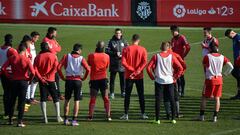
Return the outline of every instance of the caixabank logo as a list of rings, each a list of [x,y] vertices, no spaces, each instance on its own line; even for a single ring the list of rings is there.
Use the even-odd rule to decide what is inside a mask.
[[[0,16],[5,16],[6,15],[5,8],[6,8],[0,0]]]
[[[48,13],[45,7],[47,1],[45,1],[42,3],[35,2],[34,5],[30,6],[31,9],[32,7],[32,11],[31,16],[35,17],[36,15],[37,17],[40,12],[46,15],[47,17],[48,15]]]
[[[32,10],[31,16],[34,17],[36,17],[40,15],[41,12],[43,14],[41,15],[50,16],[56,16],[75,17],[80,17],[78,16],[87,17],[119,17],[119,9],[117,8],[116,7],[114,3],[111,4],[107,7],[109,8],[101,8],[96,5],[97,4],[92,3],[88,3],[87,6],[83,7],[77,7],[78,5],[64,4],[63,2],[57,1],[50,3],[47,3],[47,1],[45,1],[41,3],[35,2],[33,6],[32,4],[30,7]],[[48,6],[46,5],[48,4]]]

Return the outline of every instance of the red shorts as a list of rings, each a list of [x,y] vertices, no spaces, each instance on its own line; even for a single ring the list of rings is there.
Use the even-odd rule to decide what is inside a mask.
[[[222,95],[222,84],[215,84],[209,83],[206,81],[205,80],[205,85],[204,86],[202,95],[205,97],[210,98],[217,97],[221,97]]]

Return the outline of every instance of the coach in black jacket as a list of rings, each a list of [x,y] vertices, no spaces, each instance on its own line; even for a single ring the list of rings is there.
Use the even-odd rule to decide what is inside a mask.
[[[127,46],[128,44],[123,38],[122,34],[122,30],[118,28],[116,29],[115,30],[115,35],[110,40],[108,44],[108,47],[106,47],[106,52],[110,57],[110,98],[113,99],[114,99],[114,86],[116,74],[119,73],[120,86],[121,90],[121,97],[124,97],[125,95],[125,85],[124,72],[125,70],[121,63],[122,53],[123,48]]]

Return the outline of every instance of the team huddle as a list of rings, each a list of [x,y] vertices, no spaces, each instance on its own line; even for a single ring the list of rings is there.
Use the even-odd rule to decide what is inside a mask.
[[[111,121],[111,109],[110,98],[114,101],[115,97],[114,88],[116,75],[119,74],[121,97],[124,98],[124,114],[119,118],[122,120],[129,120],[128,116],[131,93],[135,83],[139,100],[141,119],[148,119],[145,109],[144,84],[144,69],[146,68],[148,76],[153,80],[155,88],[155,118],[153,123],[160,124],[160,106],[163,99],[163,101],[167,119],[175,125],[176,119],[184,116],[180,111],[180,100],[185,94],[185,84],[184,73],[188,69],[184,59],[188,54],[191,48],[185,36],[181,34],[178,26],[173,25],[169,28],[173,36],[171,41],[162,42],[159,47],[160,51],[152,56],[151,60],[147,62],[147,50],[142,46],[140,46],[140,35],[133,34],[130,45],[123,37],[123,30],[118,28],[114,30],[114,34],[106,46],[104,41],[98,41],[94,52],[88,55],[87,60],[81,55],[82,51],[83,45],[79,43],[74,44],[71,52],[64,55],[59,62],[57,53],[61,52],[61,47],[56,39],[57,33],[57,29],[53,27],[49,27],[46,35],[43,39],[40,45],[40,51],[37,55],[35,44],[39,39],[40,35],[36,30],[29,35],[25,35],[16,50],[12,47],[13,37],[11,34],[6,34],[4,38],[5,43],[0,48],[0,71],[1,81],[4,92],[3,98],[4,108],[4,115],[8,120],[8,125],[13,125],[15,103],[18,98],[17,107],[18,112],[17,119],[17,127],[23,127],[27,126],[23,122],[24,112],[28,111],[29,104],[35,104],[39,103],[35,98],[35,93],[37,85],[39,84],[40,96],[40,104],[44,123],[48,123],[47,110],[47,101],[53,101],[55,108],[57,122],[62,122],[66,125],[78,126],[79,101],[82,99],[82,81],[84,81],[90,76],[89,86],[90,90],[90,95],[88,119],[91,122],[94,118],[94,110],[98,93],[100,90],[104,105],[107,121]],[[213,122],[217,122],[218,114],[220,107],[220,99],[222,95],[222,89],[223,81],[222,76],[231,74],[237,79],[238,94],[230,99],[240,99],[240,59],[239,55],[240,45],[240,35],[230,29],[226,30],[225,35],[233,40],[234,58],[234,67],[227,58],[218,52],[219,43],[217,38],[212,35],[211,28],[207,27],[203,29],[205,39],[201,44],[202,48],[203,64],[205,79],[200,108],[200,114],[197,120],[204,121],[204,115],[207,99],[215,99],[215,105],[213,117]],[[72,94],[74,97],[74,106],[72,120],[69,119],[70,101]],[[59,80],[65,81],[65,96],[60,95]],[[64,118],[61,117],[60,110],[60,100],[64,100]],[[110,74],[110,94],[108,91],[108,78],[107,73],[109,68]],[[227,66],[225,71],[222,75],[223,66]]]

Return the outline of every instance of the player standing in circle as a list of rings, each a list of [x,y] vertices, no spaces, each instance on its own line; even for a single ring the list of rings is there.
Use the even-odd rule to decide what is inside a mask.
[[[180,55],[182,57],[183,61],[184,59],[188,54],[190,50],[190,46],[185,36],[181,34],[180,34],[179,30],[180,31],[178,26],[174,25],[170,26],[170,29],[173,37],[171,41],[172,47],[173,52],[174,52]],[[185,79],[183,74],[177,81],[178,86],[181,90],[181,96],[183,97],[185,93]]]
[[[183,69],[181,65],[175,56],[170,52],[169,51],[169,43],[165,42],[163,42],[160,47],[161,51],[161,52],[153,56],[147,67],[147,72],[150,78],[155,81],[155,115],[156,119],[155,119],[154,123],[159,124],[160,124],[159,116],[160,114],[160,103],[162,99],[163,98],[164,98],[164,102],[169,101],[170,101],[171,107],[172,117],[171,121],[174,125],[176,122],[175,118],[176,112],[175,114],[176,108],[175,103],[175,99],[174,82],[182,75]]]
[[[94,110],[96,102],[97,95],[99,90],[100,90],[102,97],[102,98],[104,102],[104,106],[106,114],[106,119],[107,121],[111,121],[110,105],[110,101],[108,95],[108,85],[107,72],[107,68],[108,68],[110,63],[110,59],[108,55],[105,53],[104,52],[104,48],[105,44],[103,41],[99,41],[96,46],[95,52],[88,55],[88,63],[91,68],[90,79],[89,86],[90,84],[90,96],[89,109],[88,120],[90,120],[90,122],[93,118]]]
[[[210,53],[203,57],[203,64],[205,75],[205,82],[203,91],[202,96],[200,108],[200,115],[199,120],[203,121],[205,120],[204,115],[205,111],[206,103],[207,98],[214,98],[215,100],[215,106],[213,118],[213,122],[217,122],[218,113],[220,108],[220,99],[222,95],[222,84],[223,86],[222,69],[225,64],[227,67],[226,72],[225,70],[224,75],[226,75],[230,74],[233,68],[232,64],[231,63],[228,58],[217,52],[219,51],[213,41],[209,47],[209,51]]]
[[[123,48],[124,48],[128,45],[126,41],[124,40],[122,32],[122,29],[117,28],[116,30],[115,28],[115,34],[109,42],[105,52],[110,56],[110,69],[109,67],[110,73],[110,98],[113,99],[115,98],[114,92],[115,80],[117,72],[119,75],[120,85],[121,93],[121,97],[124,97],[125,95],[125,86],[124,71],[125,71],[124,67],[123,67],[121,62],[122,56],[122,52]]]
[[[0,72],[1,82],[3,90],[3,100],[4,114],[3,119],[8,119],[9,117],[9,101],[10,97],[9,93],[11,88],[11,80],[7,78],[5,74],[1,71],[3,65],[11,56],[16,55],[18,54],[16,50],[13,47],[12,49],[13,36],[11,34],[7,34],[4,36],[4,40],[5,42],[0,48]],[[12,73],[11,68],[12,67],[8,67],[7,70],[10,75]]]
[[[36,79],[32,79],[34,80],[32,81],[28,88],[27,95],[27,101],[25,102],[32,104],[36,104],[40,102],[38,101],[34,98],[35,96],[35,92],[37,87],[37,83]],[[38,32],[34,31],[30,34],[31,36],[31,43],[29,47],[30,52],[31,56],[31,62],[33,65],[34,61],[34,60],[37,54],[36,51],[35,47],[35,43],[39,40],[40,34]]]
[[[144,88],[143,71],[147,63],[147,52],[145,48],[139,45],[140,41],[140,37],[138,34],[134,34],[132,37],[132,45],[129,46],[123,49],[122,58],[122,64],[125,68],[126,90],[126,93],[124,101],[124,114],[120,119],[124,120],[128,120],[128,113],[130,101],[130,98],[134,82],[136,85],[137,91],[139,99],[139,102],[141,110],[141,118],[144,119],[148,119],[148,117],[145,113],[145,103],[144,92]]]
[[[82,82],[83,81],[86,79],[90,71],[90,69],[85,59],[81,56],[82,50],[82,45],[78,43],[77,43],[73,46],[73,50],[72,52],[65,55],[63,57],[59,63],[58,68],[58,72],[62,80],[66,81],[65,86],[65,95],[64,114],[64,124],[66,125],[70,125],[70,123],[68,119],[69,112],[70,100],[73,92],[74,94],[74,107],[73,116],[71,124],[73,126],[78,126],[77,118],[79,109],[79,103],[81,94]],[[63,66],[66,72],[66,77],[64,77],[64,76],[61,69],[62,69]],[[84,70],[86,71],[84,75]]]
[[[204,27],[203,30],[204,39],[202,43],[201,42],[202,50],[202,55],[203,57],[208,54],[209,54],[209,46],[213,41],[218,48],[219,43],[217,38],[215,38],[212,34],[212,28],[210,27]]]
[[[234,68],[232,72],[232,74],[236,80],[237,82],[237,94],[229,99],[240,99],[240,69],[236,64],[237,59],[240,55],[240,34],[238,33],[237,33],[231,29],[227,29],[225,32],[225,36],[231,39],[232,39],[233,43],[233,52],[234,64]]]
[[[181,93],[178,92],[181,92],[181,88],[178,87],[177,82],[174,82],[174,92],[176,107],[176,117],[179,118],[183,117],[183,114],[180,114],[180,97]],[[182,59],[180,55],[172,51],[172,46],[169,41],[169,53],[170,53],[177,58],[177,59],[183,68],[183,71],[181,75],[182,76],[186,70],[186,64],[184,60]],[[169,102],[164,102],[165,109],[167,114],[167,119],[170,119],[170,102],[168,101]]]
[[[10,89],[10,93],[9,112],[9,124],[11,125],[13,124],[12,117],[13,117],[16,100],[17,96],[18,98],[18,121],[17,126],[20,127],[24,127],[27,125],[23,124],[24,109],[26,97],[26,94],[29,83],[30,80],[30,83],[35,74],[35,72],[30,60],[26,57],[25,58],[26,48],[26,43],[21,43],[19,46],[19,54],[11,56],[5,63],[2,68],[3,71],[8,78],[12,80],[12,88]],[[12,74],[9,74],[7,70],[7,66],[8,67],[11,66],[12,72]]]
[[[43,43],[44,42],[48,43],[49,47],[49,51],[57,56],[57,52],[58,54],[61,50],[61,47],[57,41],[56,39],[57,35],[57,28],[53,27],[49,27],[45,38],[43,39]],[[64,100],[64,96],[61,95],[60,90],[59,77],[58,73],[56,73],[55,78],[55,79],[57,86],[57,92],[60,99],[60,100]],[[50,100],[51,102],[52,99],[49,95],[48,100]]]
[[[41,45],[41,49],[40,53],[36,56],[34,63],[34,68],[36,72],[37,77],[39,80],[40,95],[41,97],[40,104],[44,120],[45,123],[48,123],[46,104],[48,93],[52,96],[54,105],[55,105],[56,116],[57,122],[61,122],[63,121],[61,117],[60,116],[60,106],[58,93],[56,84],[55,79],[55,75],[57,71],[58,61],[57,56],[54,54],[50,52],[48,43],[44,42],[42,42]]]

